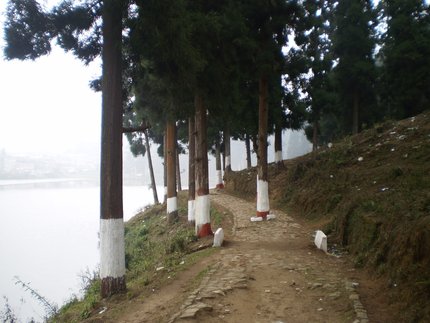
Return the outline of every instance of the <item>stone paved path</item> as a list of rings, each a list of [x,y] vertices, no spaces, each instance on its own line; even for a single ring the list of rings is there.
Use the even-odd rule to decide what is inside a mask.
[[[367,313],[361,303],[356,287],[358,283],[353,280],[353,269],[349,268],[343,259],[324,254],[313,246],[312,231],[303,227],[286,214],[277,210],[272,211],[276,216],[275,220],[260,222],[251,222],[250,217],[255,215],[255,204],[217,191],[211,193],[211,201],[229,209],[234,215],[233,235],[227,238],[227,246],[222,248],[219,258],[211,267],[198,288],[187,297],[178,312],[170,318],[170,322],[289,322],[345,322],[364,323],[368,322]]]

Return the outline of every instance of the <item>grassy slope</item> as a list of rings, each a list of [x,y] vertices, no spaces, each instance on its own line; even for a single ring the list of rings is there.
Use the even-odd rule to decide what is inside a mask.
[[[356,265],[369,267],[387,280],[387,295],[404,303],[403,319],[408,321],[421,320],[430,321],[430,111],[415,117],[398,122],[388,122],[336,143],[332,147],[291,160],[285,161],[283,167],[271,165],[269,169],[270,195],[272,206],[292,212],[299,216],[318,223],[329,235],[329,244],[337,243],[346,248],[354,257]],[[227,190],[246,197],[255,197],[255,169],[239,172],[235,172],[228,177]]]
[[[357,266],[368,266],[387,279],[387,295],[396,298],[400,296],[405,303],[404,320],[430,320],[430,179],[430,112],[398,123],[386,123],[353,137],[346,138],[329,149],[284,162],[283,168],[271,164],[269,172],[272,206],[286,210],[316,223],[329,233],[329,243],[343,244],[355,258]],[[101,318],[98,312],[105,307],[110,308],[103,316],[113,319],[127,308],[126,304],[130,299],[146,297],[153,285],[164,284],[171,276],[193,264],[199,258],[211,253],[213,249],[193,252],[200,243],[194,241],[193,230],[186,223],[186,197],[181,195],[179,207],[180,221],[173,227],[168,226],[165,217],[165,206],[153,206],[126,223],[127,294],[102,301],[99,296],[99,279],[90,277],[84,300],[74,299],[60,309],[60,313],[49,321],[60,322],[96,321]],[[227,182],[227,190],[249,199],[255,198],[255,169],[231,173]],[[212,209],[211,214],[214,227],[218,226],[227,212]]]
[[[126,273],[127,293],[102,300],[100,296],[100,281],[96,272],[93,277],[88,277],[84,299],[74,298],[61,308],[56,316],[50,318],[49,322],[79,322],[83,321],[92,322],[108,319],[115,321],[127,308],[128,302],[133,299],[138,298],[143,299],[149,295],[155,286],[160,287],[167,283],[181,271],[190,267],[201,258],[216,252],[214,248],[204,249],[212,244],[212,238],[198,242],[194,232],[194,228],[187,223],[186,194],[182,192],[179,196],[179,221],[172,226],[167,223],[165,205],[157,205],[149,207],[143,212],[136,215],[125,224]],[[225,218],[231,216],[226,212],[218,211],[214,205],[211,209],[212,226],[216,229]],[[105,308],[109,308],[107,312],[102,315],[98,313]]]

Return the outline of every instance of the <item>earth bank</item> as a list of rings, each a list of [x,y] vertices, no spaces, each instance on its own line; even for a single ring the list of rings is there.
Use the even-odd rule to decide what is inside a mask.
[[[255,169],[229,173],[226,177],[226,190],[211,192],[212,206],[211,212],[212,228],[223,227],[227,236],[223,248],[211,248],[212,238],[195,241],[193,229],[187,225],[186,194],[179,194],[179,222],[173,226],[166,225],[165,206],[154,206],[130,220],[126,227],[127,294],[100,300],[97,276],[91,277],[84,300],[73,299],[50,321],[55,322],[257,322],[429,322],[429,275],[430,153],[430,125],[429,112],[411,119],[380,125],[357,136],[347,138],[326,149],[270,167],[269,181],[271,204],[276,220],[255,223],[248,220],[255,212]],[[312,234],[316,229],[323,229],[328,235],[330,256],[314,248]]]
[[[390,303],[400,306],[399,319],[406,322],[430,321],[430,113],[426,112],[415,117],[396,122],[387,122],[354,136],[347,137],[336,143],[330,148],[321,148],[316,152],[291,160],[285,160],[281,165],[271,165],[269,171],[269,184],[271,205],[310,223],[317,229],[323,229],[328,235],[329,244],[332,249],[344,250],[351,255],[357,268],[365,267],[370,274],[383,282],[384,292]],[[233,172],[226,177],[226,191],[251,200],[255,198],[256,176],[255,169]]]

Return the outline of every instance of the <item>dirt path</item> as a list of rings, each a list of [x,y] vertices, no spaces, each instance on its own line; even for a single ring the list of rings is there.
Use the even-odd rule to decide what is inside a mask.
[[[260,222],[251,222],[250,218],[255,212],[254,204],[232,196],[215,191],[211,196],[212,201],[229,209],[234,215],[233,236],[229,238],[228,246],[221,251],[221,256],[211,269],[199,287],[188,296],[180,311],[173,316],[170,322],[299,322],[368,322],[367,313],[360,301],[359,296],[354,286],[359,285],[347,275],[344,260],[329,256],[318,250],[312,245],[311,234],[283,212],[275,210],[276,220]]]
[[[272,210],[277,219],[261,222],[251,222],[249,218],[255,214],[255,204],[220,192],[211,192],[212,201],[230,210],[234,216],[233,234],[226,237],[226,245],[220,252],[179,276],[172,284],[161,290],[153,297],[128,308],[128,314],[121,318],[121,322],[210,322],[279,322],[343,322],[368,323],[367,312],[361,302],[357,287],[360,283],[353,268],[347,264],[346,260],[325,254],[314,247],[312,239],[312,230],[306,228],[281,211]],[[203,268],[208,269],[199,286],[190,292],[186,287],[187,283]]]

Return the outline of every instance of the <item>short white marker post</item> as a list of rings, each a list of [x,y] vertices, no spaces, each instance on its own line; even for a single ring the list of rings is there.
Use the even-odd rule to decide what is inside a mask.
[[[322,250],[327,253],[327,237],[322,230],[317,230],[316,233],[314,242],[317,248]]]
[[[221,247],[224,239],[224,233],[222,228],[218,228],[215,233],[214,236],[214,238],[213,247]]]

